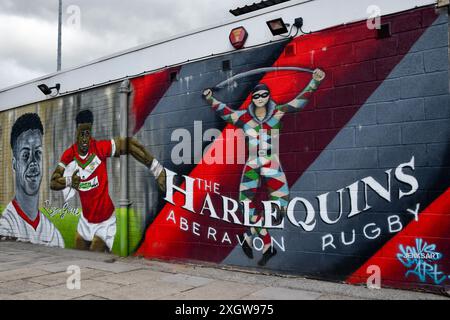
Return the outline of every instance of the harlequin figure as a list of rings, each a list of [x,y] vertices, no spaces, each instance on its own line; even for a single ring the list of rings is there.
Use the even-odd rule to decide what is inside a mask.
[[[254,89],[252,95],[252,103],[244,110],[234,110],[215,98],[211,89],[204,90],[203,96],[212,107],[225,121],[242,129],[247,138],[249,156],[243,170],[240,188],[240,201],[250,201],[250,221],[254,224],[265,218],[256,214],[256,209],[253,201],[259,188],[265,185],[269,191],[270,200],[279,201],[282,216],[285,212],[289,201],[289,190],[286,177],[281,166],[277,149],[278,133],[281,126],[281,119],[286,113],[299,111],[308,104],[310,94],[316,90],[325,77],[325,73],[317,68],[313,73],[311,82],[292,101],[286,104],[278,105],[271,99],[270,90],[265,84],[258,84]],[[253,258],[252,241],[252,236],[259,235],[264,242],[263,255],[258,264],[263,267],[270,258],[277,254],[271,243],[271,238],[267,229],[263,228],[250,228],[250,234],[242,235],[241,239],[243,251],[249,258]],[[263,220],[261,225],[265,225]]]

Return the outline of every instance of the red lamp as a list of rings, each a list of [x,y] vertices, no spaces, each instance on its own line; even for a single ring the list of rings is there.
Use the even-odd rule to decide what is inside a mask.
[[[234,28],[230,33],[229,38],[230,42],[235,49],[241,49],[244,45],[248,37],[248,33],[245,28],[241,26],[241,27]]]

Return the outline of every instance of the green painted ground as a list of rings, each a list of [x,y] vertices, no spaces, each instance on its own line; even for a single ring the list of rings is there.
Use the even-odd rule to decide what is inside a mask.
[[[66,248],[75,248],[75,239],[79,216],[72,213],[67,210],[62,209],[55,215],[51,216],[51,215],[46,208],[40,208],[41,212],[51,221],[60,232],[64,240]],[[130,230],[128,237],[128,252],[131,254],[136,251],[143,235],[141,220],[141,215],[132,209],[128,209],[128,230]],[[117,221],[117,231],[112,251],[114,254],[119,255],[121,251],[120,248],[121,226],[121,220],[119,217],[121,213],[120,209],[116,209]],[[5,206],[0,206],[0,217],[3,212]],[[77,212],[81,212],[79,208]]]
[[[65,246],[67,248],[75,248],[75,240],[77,227],[79,219],[79,216],[68,212],[62,209],[65,213],[62,218],[60,214],[54,215],[52,218],[46,208],[40,208],[41,212],[49,218],[50,220],[60,232],[64,240]]]
[[[137,212],[130,208],[128,211],[128,250],[127,250],[130,255],[136,251],[139,244],[143,235],[141,220],[141,216]],[[120,249],[120,236],[121,232],[120,231],[122,226],[120,217],[121,209],[116,209],[117,225],[117,232],[114,243],[112,251],[115,255],[120,255],[121,250]]]

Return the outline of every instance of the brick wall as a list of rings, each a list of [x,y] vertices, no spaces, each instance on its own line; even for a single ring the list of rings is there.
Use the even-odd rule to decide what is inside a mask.
[[[364,21],[332,28],[308,35],[216,56],[131,79],[132,89],[129,110],[130,135],[134,135],[167,169],[176,173],[179,184],[183,175],[219,183],[220,195],[212,195],[219,219],[200,213],[207,191],[194,189],[195,213],[182,209],[184,198],[177,194],[175,205],[165,201],[149,171],[134,159],[129,160],[129,195],[132,205],[129,214],[128,242],[130,251],[149,258],[175,259],[185,261],[205,261],[281,273],[291,273],[353,283],[366,283],[368,265],[380,266],[383,285],[438,290],[448,285],[450,272],[449,249],[449,135],[449,25],[447,12],[428,7],[382,17],[381,24],[390,24],[391,36],[382,40],[377,37],[377,30],[368,29]],[[284,228],[269,230],[271,245],[279,251],[262,267],[257,263],[265,251],[254,237],[253,260],[246,256],[237,237],[249,229],[241,224],[222,221],[221,195],[238,200],[243,164],[215,164],[195,163],[208,145],[217,146],[223,139],[219,136],[213,144],[201,138],[208,129],[233,130],[208,104],[202,96],[202,92],[235,75],[264,67],[300,67],[324,70],[326,77],[303,110],[283,116],[280,138],[280,161],[289,189],[289,200],[300,199],[311,207],[297,204],[293,212],[294,219],[285,218]],[[42,182],[39,193],[41,210],[47,215],[45,199],[58,213],[65,203],[61,192],[50,191],[50,177],[62,154],[75,140],[75,116],[82,109],[92,109],[95,118],[93,132],[95,139],[111,139],[119,134],[119,104],[118,83],[0,113],[1,146],[0,203],[4,209],[15,194],[15,184],[12,173],[9,135],[14,121],[25,112],[38,113],[44,125],[44,154]],[[252,90],[260,81],[267,85],[276,104],[287,103],[297,96],[312,78],[306,72],[276,71],[243,78],[225,88],[214,91],[214,95],[233,109],[245,111],[250,103]],[[63,235],[67,247],[72,247],[79,216],[57,215],[50,218]],[[117,209],[120,189],[119,160],[112,158],[108,163],[109,193]],[[187,162],[180,164],[173,151],[179,143],[172,135],[183,128],[191,140],[191,149],[184,157]],[[435,259],[408,259],[405,254],[425,249],[435,251]],[[414,177],[418,185],[411,195],[399,196],[414,187],[403,179],[401,173]],[[261,212],[261,202],[267,198],[267,189],[257,191],[257,212]],[[315,224],[311,231],[297,223],[306,222],[311,216]],[[327,194],[327,211],[319,207],[319,198]],[[68,203],[70,208],[81,208],[77,195]],[[380,184],[377,188],[367,183],[369,177]],[[391,195],[389,200],[382,196],[384,188]],[[435,267],[440,275],[425,271]],[[118,233],[113,252],[118,252]],[[421,212],[416,218],[410,211]],[[242,219],[242,211],[237,211],[237,216]],[[213,229],[217,239],[210,236]],[[194,125],[201,121],[201,128]],[[357,214],[349,215],[356,208]]]

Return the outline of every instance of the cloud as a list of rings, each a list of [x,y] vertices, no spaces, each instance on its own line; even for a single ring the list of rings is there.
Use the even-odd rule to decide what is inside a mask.
[[[36,78],[42,75],[42,71],[34,70],[24,67],[14,60],[0,60],[0,88],[5,88],[15,84],[16,83],[22,82],[27,80]]]
[[[113,53],[146,43],[159,40],[195,29],[219,23],[233,17],[227,10],[250,3],[246,0],[229,0],[224,2],[209,0],[168,0],[164,1],[154,0],[99,0],[95,1],[81,0],[63,0],[63,69],[70,68]],[[57,21],[58,1],[38,0],[1,0],[0,5],[0,42],[2,46],[0,53],[1,78],[0,87],[8,86],[56,71]],[[74,11],[66,11],[71,6],[78,6],[81,17],[74,16]],[[75,27],[70,23],[80,20],[80,25]],[[10,76],[6,78],[2,75],[8,75],[5,70],[11,70]]]

